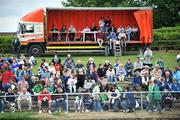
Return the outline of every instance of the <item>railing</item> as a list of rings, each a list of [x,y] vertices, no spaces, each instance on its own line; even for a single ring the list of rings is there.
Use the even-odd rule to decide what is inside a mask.
[[[60,108],[64,110],[64,112],[71,112],[76,111],[74,112],[80,111],[78,112],[89,111],[99,111],[96,109],[95,102],[99,101],[101,108],[102,111],[110,110],[112,108],[108,108],[111,106],[114,109],[112,106],[116,106],[118,110],[122,109],[123,96],[128,93],[132,93],[135,95],[136,103],[135,109],[138,111],[139,110],[143,110],[148,109],[147,106],[149,106],[150,100],[151,102],[150,98],[148,99],[147,99],[148,94],[153,94],[160,93],[162,97],[163,96],[165,92],[155,92],[155,91],[151,93],[147,91],[143,91],[137,92],[131,91],[133,92],[123,92],[115,93],[120,95],[120,97],[116,98],[113,103],[112,100],[113,98],[106,101],[103,101],[100,99],[97,100],[93,98],[93,93],[71,93],[51,94],[47,94],[35,95],[31,95],[32,100],[31,104],[32,104],[33,111],[38,111],[39,109],[38,107],[39,103],[37,99],[38,96],[48,96],[50,95],[52,99],[51,100],[51,109],[54,113],[58,109]],[[180,108],[180,91],[169,91],[168,94],[171,94],[173,99],[172,100],[173,104],[172,108],[168,108],[171,110],[173,109],[175,111],[180,111],[179,106]],[[20,108],[20,102],[23,111],[25,110],[26,112],[27,104],[27,100],[24,104],[24,101],[19,99],[18,100],[19,95],[12,95],[14,96],[9,95],[5,97],[8,98],[16,97],[16,101],[14,103],[16,104],[16,108],[15,106],[13,107],[17,109],[16,110]],[[5,103],[6,108],[5,111],[11,111],[12,113],[12,106],[9,107],[8,104],[2,99],[6,96],[0,96],[0,110],[1,110],[4,103]],[[161,107],[164,108],[164,105],[167,104],[167,101],[161,97],[160,100]],[[103,92],[98,95],[103,94],[111,95],[116,94],[113,92]],[[85,100],[84,101],[85,97],[88,97],[91,103],[90,102],[88,107],[87,104]],[[44,102],[46,103],[42,109],[48,109],[48,103]],[[61,98],[62,99],[57,99],[57,97]]]

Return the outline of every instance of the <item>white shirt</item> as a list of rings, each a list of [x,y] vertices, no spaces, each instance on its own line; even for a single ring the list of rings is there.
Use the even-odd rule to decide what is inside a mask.
[[[22,91],[19,95],[18,100],[26,100],[31,101],[31,95],[28,91],[24,94]]]
[[[177,57],[177,59],[180,59],[180,54],[178,54]]]

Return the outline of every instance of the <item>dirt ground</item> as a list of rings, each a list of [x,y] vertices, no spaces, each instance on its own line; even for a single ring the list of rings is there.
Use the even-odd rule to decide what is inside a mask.
[[[98,119],[99,120],[127,120],[131,119],[138,120],[142,119],[142,120],[146,119],[147,120],[180,120],[180,111],[173,111],[175,112],[165,111],[165,112],[161,114],[157,113],[150,113],[143,111],[140,111],[132,113],[114,112],[96,112],[74,113],[70,113],[62,114],[61,116],[46,114],[44,112],[44,114],[32,116],[33,117],[37,118],[37,117],[43,120],[44,119],[61,120],[94,120]]]

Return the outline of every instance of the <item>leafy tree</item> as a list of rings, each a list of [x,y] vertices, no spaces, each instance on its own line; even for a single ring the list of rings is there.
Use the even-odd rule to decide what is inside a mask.
[[[64,2],[61,3],[66,7],[153,7],[154,15],[153,24],[154,22],[154,28],[158,28],[164,26],[173,26],[180,21],[180,1],[178,0],[68,0]]]

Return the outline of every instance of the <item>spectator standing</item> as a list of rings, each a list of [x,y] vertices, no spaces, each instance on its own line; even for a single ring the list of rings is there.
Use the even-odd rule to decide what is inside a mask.
[[[105,30],[105,24],[104,17],[101,17],[99,23],[100,32],[104,32]]]
[[[11,44],[11,46],[13,50],[13,54],[15,54],[18,59],[20,56],[20,43],[19,38],[14,38],[14,39]]]
[[[107,16],[105,22],[104,20],[105,24],[105,30],[107,33],[111,25],[111,21],[109,17],[110,16]]]

